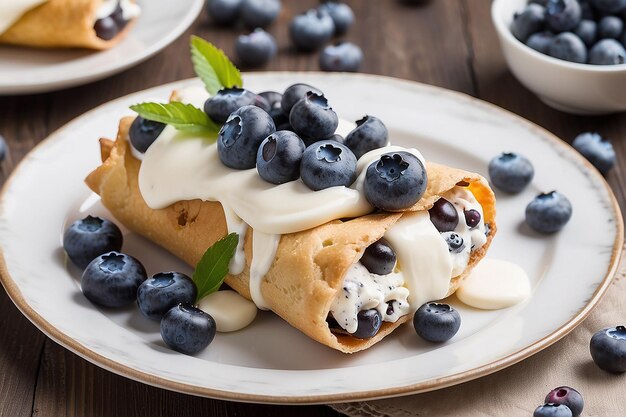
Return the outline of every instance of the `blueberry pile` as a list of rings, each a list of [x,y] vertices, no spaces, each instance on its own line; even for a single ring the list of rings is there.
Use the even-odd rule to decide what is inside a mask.
[[[515,14],[510,28],[513,35],[519,40],[537,51],[559,59],[579,63],[597,65],[613,65],[626,63],[626,33],[624,29],[624,20],[626,16],[626,1],[622,0],[530,0],[527,6],[521,11]]]
[[[582,395],[578,391],[573,388],[565,386],[561,386],[554,389],[545,397],[544,404],[538,407],[533,413],[533,417],[577,417],[581,415],[584,407],[584,401]]]

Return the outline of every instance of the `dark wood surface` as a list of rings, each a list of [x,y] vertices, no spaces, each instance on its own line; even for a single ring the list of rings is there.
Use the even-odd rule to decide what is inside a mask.
[[[436,0],[419,7],[405,6],[395,0],[351,0],[350,4],[357,16],[356,24],[346,37],[360,45],[366,54],[362,72],[399,77],[453,89],[484,99],[526,117],[569,141],[580,131],[595,130],[611,139],[618,153],[618,167],[607,177],[623,209],[625,205],[626,146],[621,139],[626,132],[626,116],[578,117],[564,114],[548,108],[514,79],[506,67],[490,19],[488,0]],[[337,416],[336,412],[325,406],[290,407],[241,404],[194,397],[162,390],[129,380],[101,369],[69,352],[46,337],[24,318],[4,292],[0,291],[0,416],[167,416],[172,415],[197,417],[201,415],[230,416]],[[30,149],[49,134],[83,112],[117,97],[160,84],[193,76],[188,50],[188,36],[193,33],[208,39],[231,55],[236,35],[242,30],[212,27],[203,13],[188,32],[158,55],[138,66],[105,80],[72,89],[39,95],[0,97],[0,134],[4,135],[10,145],[10,155],[2,166],[2,182]],[[287,36],[288,22],[294,14],[316,4],[315,0],[283,0],[283,9],[279,21],[270,28],[279,41],[279,54],[264,70],[318,70],[317,55],[297,54],[290,48]]]

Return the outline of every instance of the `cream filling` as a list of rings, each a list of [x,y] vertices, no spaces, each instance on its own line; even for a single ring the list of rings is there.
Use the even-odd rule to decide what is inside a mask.
[[[213,317],[216,323],[216,329],[220,332],[230,332],[242,329],[249,325],[254,319],[257,313],[257,309],[255,305],[236,292],[231,290],[224,290],[212,293],[202,298],[198,304],[199,308]]]
[[[134,2],[130,0],[103,0],[101,4],[96,11],[95,20],[103,19],[113,14],[113,13],[117,7],[118,2],[119,2],[124,20],[128,21],[139,16],[141,10],[139,5]]]
[[[0,0],[0,34],[4,33],[26,13],[32,9],[48,1],[49,0]]]

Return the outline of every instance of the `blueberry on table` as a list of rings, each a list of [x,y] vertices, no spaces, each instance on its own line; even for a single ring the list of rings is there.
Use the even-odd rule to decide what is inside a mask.
[[[413,320],[414,327],[418,335],[422,338],[430,342],[444,342],[450,340],[459,330],[461,323],[461,318],[457,310],[446,304],[441,304],[433,302],[429,302],[421,306],[415,313]]]
[[[115,21],[110,15],[101,19],[96,20],[94,25],[94,29],[98,38],[108,41],[112,39],[119,33],[119,29],[118,25]]]
[[[147,150],[163,131],[166,126],[166,124],[160,122],[148,120],[140,116],[137,116],[130,126],[129,135],[130,141],[133,147],[140,153],[145,153]]]
[[[603,39],[596,43],[591,49],[589,55],[589,63],[595,65],[617,65],[626,63],[626,51],[621,43],[614,39]]]
[[[457,227],[459,220],[458,213],[454,205],[444,198],[440,198],[435,202],[433,206],[429,211],[430,219],[439,232],[445,232],[452,231]]]
[[[211,343],[215,336],[216,332],[216,324],[214,319],[208,314],[190,304],[179,304],[171,309],[163,316],[160,326],[160,330],[163,341],[172,349],[188,355],[192,355],[197,353],[204,349]]]
[[[366,116],[356,122],[357,126],[346,136],[345,143],[354,153],[357,159],[372,150],[384,147],[388,144],[388,131],[384,123],[376,117],[366,115]]]
[[[454,253],[460,253],[465,247],[464,243],[464,239],[458,234],[454,232],[445,232],[441,234],[449,247],[449,252]]]
[[[277,131],[266,138],[261,144],[258,150],[256,160],[256,167],[259,174],[264,180],[274,184],[281,184],[298,179],[300,175],[300,164],[305,148],[304,143],[296,133],[289,131]]]
[[[535,199],[528,204],[525,211],[526,223],[535,231],[546,234],[554,233],[562,229],[570,219],[572,215],[572,206],[569,200],[562,194],[553,190],[552,192],[539,194]]]
[[[590,344],[590,350],[593,360],[597,366],[606,371],[613,373],[621,373],[626,372],[626,326],[616,326],[618,327],[607,328],[595,333],[592,338]]]
[[[281,11],[282,5],[280,0],[243,0],[240,9],[240,16],[246,26],[250,28],[265,28],[275,21]]]
[[[290,112],[289,119],[290,124],[293,128],[301,137],[309,139],[312,138],[325,138],[334,134],[338,126],[338,117],[336,113],[328,103],[327,99],[323,96],[312,92],[307,92],[305,97],[296,103],[292,108]]]
[[[392,273],[396,265],[397,257],[395,252],[384,238],[381,239],[373,243],[366,248],[360,260],[363,265],[369,272],[378,275],[386,275]]]
[[[248,105],[240,108],[232,113],[226,122],[222,127],[218,135],[217,144],[218,155],[223,164],[234,169],[250,169],[256,166],[257,153],[260,145],[266,137],[275,132],[275,125],[270,115],[260,108],[252,105]]]
[[[514,153],[503,153],[498,156],[493,158],[490,162],[488,168],[489,176],[492,184],[503,191],[514,194],[520,192],[531,182],[534,175],[534,168],[528,159],[521,155]]]
[[[564,32],[554,37],[551,43],[549,44],[547,54],[555,58],[577,63],[586,63],[588,54],[586,46],[582,39],[573,33],[569,32]]]
[[[616,16],[604,16],[600,21],[598,25],[598,34],[600,39],[608,39],[606,38],[618,39],[623,32],[624,26],[623,20]]]
[[[326,46],[322,51],[320,55],[319,62],[320,69],[324,71],[347,72],[357,72],[362,64],[363,58],[363,53],[360,47],[350,42],[341,41],[334,44]]]
[[[356,180],[356,170],[357,160],[351,150],[344,145],[332,140],[325,140],[317,142],[305,149],[301,162],[300,169],[300,175],[305,185],[312,190],[317,191],[335,186],[349,186]]]
[[[139,261],[128,255],[114,251],[98,256],[87,266],[82,275],[81,286],[83,293],[89,300],[95,304],[106,307],[122,307],[135,301],[138,289],[142,282],[147,278],[145,269]]]
[[[542,32],[534,33],[526,40],[526,45],[535,50],[543,54],[547,54],[548,48],[554,37],[554,33],[547,31]]]
[[[312,92],[319,95],[323,95],[323,93],[318,89],[314,87],[307,84],[299,83],[298,84],[294,84],[288,87],[283,94],[281,101],[281,107],[284,113],[288,116],[293,106],[299,101],[305,97],[307,93]]]
[[[197,295],[197,289],[195,284],[189,276],[178,272],[162,272],[154,275],[143,282],[139,287],[137,293],[137,301],[140,311],[147,317],[154,320],[159,320],[172,308],[181,303],[195,303]]]
[[[265,65],[277,52],[277,46],[274,37],[262,29],[258,28],[248,35],[240,35],[236,42],[235,50],[238,60],[242,65],[250,67],[257,67]]]
[[[63,246],[70,260],[77,266],[82,269],[86,268],[89,263],[101,254],[113,251],[119,251],[123,243],[123,236],[121,231],[115,224],[108,220],[89,215],[83,219],[76,221],[69,226],[64,233],[63,238]]]
[[[218,91],[214,96],[207,99],[204,105],[204,111],[214,122],[222,124],[226,122],[231,113],[244,106],[249,105],[256,105],[258,102],[258,95],[246,89],[235,87],[231,88],[225,88]]]
[[[578,0],[548,0],[545,10],[545,17],[548,28],[557,33],[568,31],[574,29],[580,22],[582,18],[582,10]]]
[[[532,417],[573,417],[571,410],[565,405],[548,403],[538,407],[534,412]]]
[[[427,184],[427,175],[424,165],[415,155],[403,151],[384,154],[378,160],[371,163],[367,169],[364,184],[364,191],[366,199],[374,206],[379,209],[389,211],[396,211],[408,208],[415,204],[422,196],[426,190]]]
[[[596,22],[592,20],[585,20],[587,19],[581,21],[579,25],[574,29],[574,34],[578,36],[585,44],[587,47],[591,47],[596,42],[598,35],[598,26]]]
[[[608,13],[617,13],[622,11],[626,9],[626,0],[590,0],[591,4],[597,9],[601,12]]]
[[[583,411],[584,405],[584,401],[582,395],[578,391],[573,388],[564,386],[553,389],[546,397],[544,403],[561,404],[567,406],[570,410],[573,417],[579,417]]]
[[[331,16],[326,12],[321,10],[312,9],[304,13],[294,17],[289,27],[289,33],[293,43],[299,49],[305,51],[312,51],[318,49],[329,41],[334,33],[335,27]]]
[[[334,25],[334,35],[339,36],[345,34],[354,22],[355,17],[353,11],[347,4],[334,1],[328,1],[320,5],[319,9],[325,12],[327,12],[333,21]]]
[[[531,34],[541,31],[544,28],[546,19],[545,7],[537,4],[531,3],[525,7],[523,11],[519,13],[515,13],[511,25],[511,32],[520,41],[525,42]]]
[[[206,7],[208,14],[214,22],[223,25],[229,25],[234,23],[239,18],[239,12],[242,0],[208,0]]]
[[[616,160],[616,155],[612,145],[610,142],[597,133],[587,132],[578,135],[573,141],[572,146],[594,165],[603,175],[606,175],[614,165]]]
[[[358,324],[357,330],[351,335],[360,339],[369,339],[377,334],[382,324],[382,316],[380,312],[375,309],[369,309],[360,311],[357,316]]]

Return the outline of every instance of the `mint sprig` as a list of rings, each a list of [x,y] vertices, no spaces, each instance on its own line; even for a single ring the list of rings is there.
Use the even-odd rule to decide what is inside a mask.
[[[178,130],[190,133],[201,135],[215,140],[220,130],[220,126],[211,120],[204,111],[190,104],[186,104],[179,102],[172,102],[163,104],[147,102],[130,106],[131,109],[136,112],[142,117],[146,119],[172,125]]]
[[[208,295],[219,289],[228,273],[228,269],[230,261],[234,255],[239,241],[239,236],[235,233],[231,233],[208,248],[197,265],[192,278],[196,285],[198,290],[197,301]]]
[[[216,94],[219,90],[225,87],[242,87],[243,83],[241,73],[224,53],[224,52],[205,40],[196,36],[191,36],[191,57],[195,72],[205,85],[206,90],[212,95]]]

